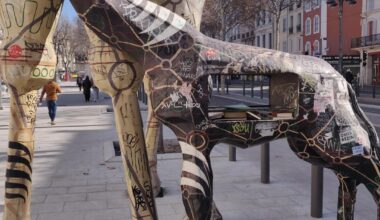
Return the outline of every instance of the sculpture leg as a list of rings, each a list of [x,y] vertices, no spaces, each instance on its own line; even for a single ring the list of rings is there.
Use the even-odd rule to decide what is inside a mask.
[[[356,180],[350,178],[339,173],[337,173],[337,177],[338,177],[340,183],[339,187],[338,198],[337,219],[340,220],[353,220],[354,218],[354,207],[356,200],[357,184]]]
[[[123,163],[125,170],[125,176],[129,197],[131,204],[131,214],[133,219],[157,219],[157,216],[150,178],[150,174],[145,146],[145,142],[140,110],[136,94],[130,90],[121,91],[116,97],[113,97],[113,101],[117,131],[118,132]]]
[[[181,185],[183,202],[186,210],[187,215],[190,220],[206,220],[211,219],[213,204],[212,183],[213,178],[209,155],[209,150],[201,151],[195,147],[187,143],[180,141],[180,144],[183,156],[183,164],[181,178]]]
[[[154,196],[157,197],[158,196],[162,198],[163,194],[161,186],[161,182],[157,172],[157,156],[158,140],[160,133],[160,123],[154,115],[150,104],[148,104],[148,120],[147,124],[146,141],[147,152],[150,170],[152,183],[153,191]],[[148,102],[150,102],[150,99],[148,99]]]
[[[18,96],[14,90],[11,94],[11,109],[9,128],[9,140],[8,159],[6,171],[5,198],[3,220],[31,220],[30,212],[32,181],[32,170],[31,166],[33,158],[34,146],[34,130],[37,106],[37,91],[33,91],[20,96]]]

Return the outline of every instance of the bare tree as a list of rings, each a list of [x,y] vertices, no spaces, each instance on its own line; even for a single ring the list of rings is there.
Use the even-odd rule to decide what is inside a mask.
[[[241,25],[245,25],[251,27],[251,24],[253,24],[257,14],[258,10],[258,5],[255,1],[249,0],[242,0],[238,1],[238,5],[236,0],[207,0],[205,4],[205,9],[203,15],[201,28],[203,32],[224,41],[228,40],[227,39],[227,34],[235,28]]]
[[[295,4],[301,4],[303,0],[260,0],[259,5],[260,3],[260,8],[268,13],[273,16],[274,20],[274,30],[276,35],[274,45],[275,50],[279,50],[280,39],[279,38],[279,29],[281,13],[285,10],[291,7]]]
[[[219,39],[223,41],[227,41],[227,36],[233,29],[242,25],[248,28],[254,28],[254,22],[258,13],[258,8],[259,4],[255,1],[249,0],[241,0],[237,2],[236,0],[207,0],[205,4],[205,9],[203,15],[201,28],[202,32],[208,35]],[[221,93],[225,95],[225,75],[221,75]]]
[[[73,48],[76,63],[77,62],[86,62],[88,57],[88,51],[90,47],[90,43],[84,24],[82,20],[76,17],[75,24],[73,27],[73,30],[71,40],[71,44]]]
[[[65,19],[61,20],[58,26],[55,34],[53,38],[53,42],[54,46],[57,56],[57,63],[62,65],[66,73],[76,71],[73,67],[76,62],[87,62],[87,53],[89,46],[89,41],[87,35],[85,31],[83,22],[77,17],[73,23]]]
[[[59,65],[61,64],[65,70],[65,74],[66,73],[70,72],[69,66],[73,63],[74,59],[72,51],[72,48],[70,44],[71,43],[72,25],[68,20],[64,19],[59,22],[59,23],[55,34],[53,38],[53,42],[55,51],[57,56],[57,64]]]

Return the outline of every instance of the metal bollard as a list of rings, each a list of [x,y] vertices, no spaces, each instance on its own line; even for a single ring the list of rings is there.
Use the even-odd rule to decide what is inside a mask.
[[[312,169],[311,190],[311,216],[315,218],[322,218],[323,214],[323,167],[321,166],[316,165],[312,165]]]
[[[217,75],[216,80],[217,78],[216,82],[217,80],[217,93],[220,94],[220,82],[221,78],[220,80],[220,75]]]
[[[157,150],[161,152],[165,152],[164,142],[163,133],[163,125],[160,121],[159,123],[158,139],[158,147],[157,147],[158,149]]]
[[[270,182],[270,144],[268,143],[266,143],[261,146],[261,183],[265,184],[269,184]]]
[[[235,147],[231,145],[229,145],[229,161],[234,161],[232,162],[236,161],[236,147]]]
[[[243,83],[243,96],[247,95],[246,94],[246,81],[244,78]]]
[[[3,110],[2,99],[2,80],[0,80],[0,110]]]
[[[254,81],[255,80],[251,79],[251,96],[253,99],[254,95]],[[252,78],[253,78],[253,77],[252,76]]]
[[[229,94],[229,81],[228,76],[225,81],[226,89],[226,94]]]

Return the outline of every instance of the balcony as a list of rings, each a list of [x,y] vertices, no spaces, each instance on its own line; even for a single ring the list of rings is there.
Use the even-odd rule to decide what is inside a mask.
[[[369,47],[370,46],[380,45],[380,34],[374,34],[376,35],[371,35],[363,37],[355,38],[354,37],[351,41],[351,48]]]

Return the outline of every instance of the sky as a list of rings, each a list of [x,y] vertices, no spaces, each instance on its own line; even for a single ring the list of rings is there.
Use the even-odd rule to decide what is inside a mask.
[[[71,4],[71,2],[67,0],[68,1],[64,1],[63,11],[62,12],[62,16],[65,17],[71,21],[73,21],[75,17],[77,17],[76,13],[74,9]]]

